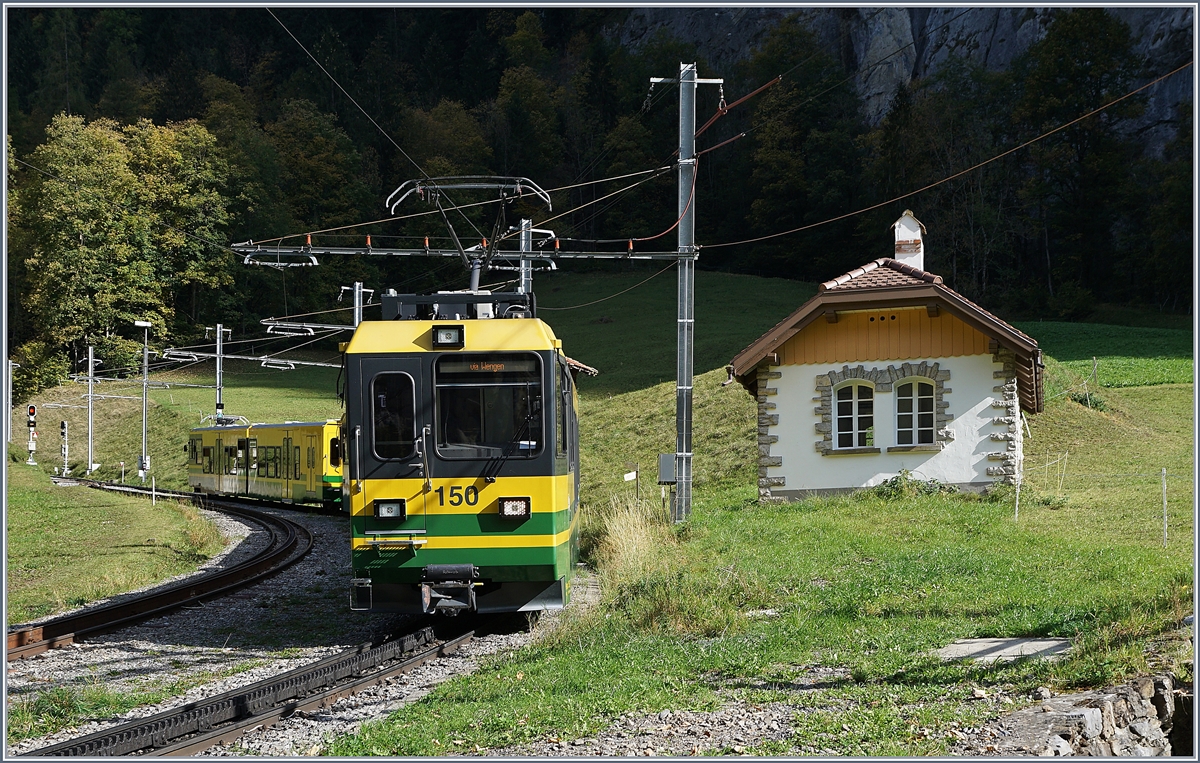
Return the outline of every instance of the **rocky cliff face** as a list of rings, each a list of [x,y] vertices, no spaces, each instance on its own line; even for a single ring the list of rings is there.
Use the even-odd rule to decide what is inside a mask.
[[[781,19],[794,12],[799,13],[825,47],[851,73],[883,61],[857,80],[867,122],[876,126],[886,114],[898,85],[932,74],[951,57],[965,57],[992,70],[1002,70],[1044,35],[1055,11],[1049,8],[974,8],[634,8],[624,22],[607,31],[622,44],[637,49],[662,31],[681,41],[692,42],[718,76],[729,73],[734,63],[747,57]],[[1131,27],[1139,54],[1148,58],[1153,76],[1169,72],[1192,57],[1193,8],[1184,7],[1153,8],[1128,7],[1108,10]],[[1192,98],[1192,75],[1185,71],[1150,91],[1147,113],[1133,127],[1152,149],[1157,149],[1174,135],[1173,120],[1177,105]]]

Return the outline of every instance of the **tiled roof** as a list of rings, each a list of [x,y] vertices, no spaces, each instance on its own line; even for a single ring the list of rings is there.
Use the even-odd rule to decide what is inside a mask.
[[[823,291],[877,288],[888,288],[929,283],[939,284],[943,282],[941,277],[890,258],[879,258],[834,279],[821,284],[818,291]]]

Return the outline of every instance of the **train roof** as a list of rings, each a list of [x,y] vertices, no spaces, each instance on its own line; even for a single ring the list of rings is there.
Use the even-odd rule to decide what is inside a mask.
[[[221,426],[195,427],[189,431],[196,432],[216,431],[221,432],[244,431],[250,429],[260,429],[314,427],[330,425],[338,425],[339,421],[335,419],[328,419],[323,421],[312,421],[308,422],[294,421],[289,421],[281,423],[258,423]]]
[[[344,351],[350,354],[430,352],[434,349],[432,345],[432,330],[435,325],[463,325],[467,351],[561,350],[562,344],[548,324],[536,318],[489,319],[362,321]]]

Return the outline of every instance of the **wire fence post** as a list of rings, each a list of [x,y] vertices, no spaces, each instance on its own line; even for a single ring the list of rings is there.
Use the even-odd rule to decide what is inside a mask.
[[[1021,476],[1021,468],[1019,463],[1016,472],[1016,488],[1014,508],[1014,522],[1019,521],[1019,504],[1021,485],[1022,481]]]
[[[152,505],[156,505],[156,498],[157,497],[156,490],[156,486],[155,477],[151,475],[152,493]]]
[[[1167,496],[1167,471],[1164,466],[1161,471],[1162,491],[1163,527],[1163,545],[1166,549],[1168,542],[1168,519]]]

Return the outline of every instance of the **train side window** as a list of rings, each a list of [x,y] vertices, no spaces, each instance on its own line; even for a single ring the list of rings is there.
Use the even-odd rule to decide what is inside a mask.
[[[337,437],[332,437],[329,442],[329,459],[331,467],[339,467],[341,463],[341,453],[340,442]]]
[[[571,408],[570,402],[571,392],[571,382],[570,375],[565,365],[560,363],[558,367],[559,372],[558,379],[558,392],[556,396],[557,432],[557,453],[566,456],[568,447],[568,418]]]
[[[213,454],[213,448],[211,446],[202,448],[202,472],[206,474],[211,474],[213,470],[212,458]]]
[[[376,374],[371,384],[372,428],[372,444],[375,456],[382,460],[410,458],[415,452],[415,399],[413,379],[407,374],[394,372]]]
[[[295,446],[294,451],[293,466],[294,464],[293,479],[300,479],[301,475],[301,450],[300,446]]]

